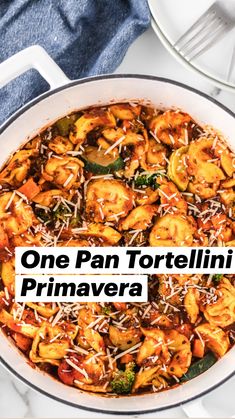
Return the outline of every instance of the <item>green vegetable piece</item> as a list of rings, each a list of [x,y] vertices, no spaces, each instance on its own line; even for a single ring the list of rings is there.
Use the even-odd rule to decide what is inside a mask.
[[[56,210],[52,214],[53,218],[55,221],[58,220],[64,221],[64,219],[66,218],[65,215],[66,214],[70,213],[69,212],[68,208],[65,205],[61,204],[60,204]]]
[[[40,208],[35,207],[35,214],[38,218],[46,223],[51,226],[55,225],[57,221],[64,222],[66,222],[68,218],[67,215],[71,213],[71,217],[69,217],[69,225],[72,229],[81,225],[81,216],[79,212],[77,214],[74,218],[74,214],[71,210],[70,212],[67,206],[66,206],[62,203],[60,203],[60,204],[55,211],[51,210],[48,211]]]
[[[81,221],[82,221],[80,214],[76,214],[78,215],[76,217],[72,216],[74,217],[71,217],[71,220],[69,224],[71,228],[75,228],[81,225]]]
[[[51,213],[47,211],[46,211],[43,209],[35,207],[35,214],[37,218],[38,216],[39,220],[43,221],[43,222],[48,224],[51,220]]]
[[[85,150],[84,154],[81,157],[85,164],[85,168],[86,170],[95,174],[107,174],[112,173],[121,169],[124,167],[124,161],[120,156],[118,157],[109,154],[105,154],[105,150],[100,150],[96,147],[92,146],[88,146]]]
[[[212,279],[215,283],[219,283],[223,277],[223,274],[216,274],[214,275],[213,275]]]
[[[184,156],[188,155],[187,154],[188,148],[186,145],[186,147],[182,147],[176,150],[171,154],[168,167],[168,175],[169,177],[176,185],[181,191],[185,191],[187,188],[189,180],[187,172],[185,163],[184,162]]]
[[[70,216],[69,218],[70,222],[69,223],[70,227],[73,228],[78,227],[81,223],[81,217],[79,212],[75,218],[71,211],[69,211],[68,207],[64,205],[61,203],[56,210],[57,211],[52,212],[52,220],[55,222],[59,220],[60,221],[64,222],[66,221],[68,217],[67,216],[68,214],[72,214],[71,218]]]
[[[71,128],[74,123],[77,119],[77,114],[72,114],[74,115],[67,116],[59,120],[55,123],[55,127],[56,126],[58,130],[60,135],[62,136],[66,136],[68,135]]]
[[[149,187],[150,187],[154,190],[156,190],[160,186],[156,181],[156,180],[159,175],[158,173],[155,173],[151,175],[142,175],[138,176],[135,180],[135,186],[140,188],[144,186]]]
[[[102,307],[102,313],[105,315],[109,315],[111,311],[110,307],[106,306],[104,307]]]
[[[135,366],[135,363],[131,362],[127,364],[126,363],[126,367],[125,371],[121,370],[115,373],[114,379],[111,382],[111,386],[113,391],[118,394],[125,394],[130,393],[135,379],[135,374],[134,370]]]
[[[201,359],[190,366],[186,374],[185,373],[181,379],[181,382],[185,382],[190,380],[198,376],[206,371],[212,366],[214,365],[217,360],[217,359],[213,353],[211,352],[210,352],[207,354]]]

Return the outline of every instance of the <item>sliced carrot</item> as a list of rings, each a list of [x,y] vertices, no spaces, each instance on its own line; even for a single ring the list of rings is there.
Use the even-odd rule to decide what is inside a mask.
[[[22,334],[15,332],[13,336],[14,340],[15,340],[16,344],[21,350],[25,352],[31,347],[32,343],[32,339],[31,339],[27,337],[22,335]]]
[[[129,120],[123,120],[123,124],[122,125],[124,129],[130,129],[131,128],[131,124]]]
[[[212,223],[214,228],[217,229],[221,229],[221,225],[223,227],[227,226],[226,225],[227,218],[225,214],[218,214],[216,215],[211,217],[211,221]]]
[[[176,327],[175,328],[178,332],[184,335],[189,339],[191,337],[193,330],[192,325],[188,323],[185,323]]]
[[[133,361],[133,355],[129,354],[127,354],[123,355],[120,359],[120,361],[122,364],[126,364]]]
[[[193,345],[193,350],[192,352],[193,356],[194,356],[198,358],[203,358],[205,353],[205,345],[203,345],[203,342],[199,339],[195,339]]]
[[[204,220],[199,218],[197,220],[198,228],[202,230],[203,231],[207,231],[211,229],[212,228],[212,224],[211,220],[207,220],[206,222],[202,221]]]
[[[117,302],[113,303],[113,304],[116,309],[116,310],[121,311],[123,311],[127,309],[127,304],[125,303],[120,302]]]
[[[33,199],[40,191],[40,187],[34,182],[33,178],[29,178],[18,190],[19,192],[23,194],[29,199]]]

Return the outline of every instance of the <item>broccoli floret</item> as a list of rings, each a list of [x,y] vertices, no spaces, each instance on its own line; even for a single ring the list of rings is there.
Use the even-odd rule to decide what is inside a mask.
[[[35,207],[35,213],[39,220],[42,221],[48,225],[52,227],[53,226],[57,223],[57,221],[65,223],[68,219],[67,214],[71,215],[71,217],[69,217],[69,224],[71,228],[75,228],[81,225],[81,216],[79,212],[78,211],[76,216],[72,215],[74,214],[68,209],[68,206],[66,206],[62,203],[60,203],[60,204],[54,212],[52,209],[48,210],[43,210],[45,209]]]
[[[66,215],[70,213],[67,206],[66,206],[61,203],[57,209],[52,213],[53,221],[55,222],[59,220],[60,221],[65,222],[67,219]],[[72,216],[70,219],[69,223],[71,228],[75,228],[79,226],[81,223],[81,218],[80,213],[77,213],[76,217]]]
[[[127,364],[126,363],[126,367],[125,371],[121,370],[118,370],[115,374],[113,379],[111,383],[112,390],[116,393],[118,394],[129,393],[131,392],[131,389],[135,379],[135,371],[134,373],[135,363],[131,362]]]
[[[65,215],[66,214],[70,213],[69,212],[68,208],[65,205],[61,204],[60,204],[56,210],[56,211],[53,212],[53,218],[55,221],[59,220],[64,221],[64,219],[66,218]]]
[[[159,188],[160,185],[156,182],[156,179],[158,175],[156,172],[155,174],[149,175],[141,175],[136,178],[135,182],[135,186],[138,187],[148,186],[155,190],[155,189]]]

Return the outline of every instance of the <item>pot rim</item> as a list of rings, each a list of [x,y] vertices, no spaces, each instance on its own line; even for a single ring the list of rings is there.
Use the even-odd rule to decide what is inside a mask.
[[[71,87],[95,81],[103,80],[108,79],[119,79],[128,78],[135,79],[156,81],[177,86],[196,94],[206,99],[219,107],[226,112],[235,119],[235,113],[230,109],[214,98],[203,92],[195,88],[188,85],[172,79],[161,77],[149,75],[128,73],[126,74],[110,74],[95,76],[86,77],[81,79],[73,80],[54,89],[51,89],[33,99],[13,113],[0,127],[0,135],[21,115],[26,111],[44,99],[54,94]]]
[[[235,113],[218,101],[204,92],[180,82],[171,79],[149,75],[135,74],[110,74],[97,76],[93,76],[71,81],[57,88],[47,91],[29,102],[15,112],[0,126],[0,135],[21,115],[26,111],[44,99],[56,93],[71,87],[86,83],[108,79],[118,79],[129,78],[143,80],[148,80],[160,82],[177,86],[200,96],[206,99],[216,105],[235,119]],[[29,381],[20,374],[0,356],[0,363],[22,382],[36,391],[56,401],[74,408],[78,408],[87,411],[105,414],[111,414],[119,416],[124,415],[129,415],[139,414],[140,412],[135,410],[129,411],[103,410],[103,409],[87,407],[74,403],[51,394],[39,387]],[[166,407],[162,407],[158,408],[141,410],[142,414],[152,413],[174,408],[179,407],[184,404],[191,402],[211,392],[223,384],[235,375],[235,369],[228,376],[216,384],[210,387],[206,390],[192,397],[178,403],[172,404]]]
[[[129,416],[141,413],[142,414],[153,413],[162,411],[178,407],[196,400],[208,394],[212,391],[218,388],[230,379],[235,376],[235,370],[225,378],[216,384],[210,387],[206,390],[194,396],[180,402],[169,405],[169,406],[151,409],[139,410],[124,411],[108,410],[104,410],[100,408],[96,408],[88,407],[74,403],[56,396],[37,386],[29,381],[20,374],[0,356],[0,363],[8,370],[18,379],[29,387],[43,395],[63,404],[74,408],[78,408],[82,410],[99,413],[106,414],[111,414],[119,416],[124,415]],[[148,394],[151,396],[151,393]],[[121,398],[118,399],[121,400]]]

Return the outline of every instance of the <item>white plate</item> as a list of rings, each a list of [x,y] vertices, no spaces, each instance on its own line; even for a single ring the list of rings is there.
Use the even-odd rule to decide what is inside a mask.
[[[175,49],[173,45],[186,30],[190,28],[193,23],[209,8],[214,1],[212,0],[176,0],[148,0],[151,13],[153,18],[152,23],[152,27],[166,48],[180,61],[189,68],[204,76],[220,88],[235,92],[235,62],[229,81],[227,79],[231,58],[235,45],[235,28],[231,31],[206,52],[195,60],[190,62],[185,58]],[[227,0],[229,8],[233,8],[235,18],[235,0]]]

